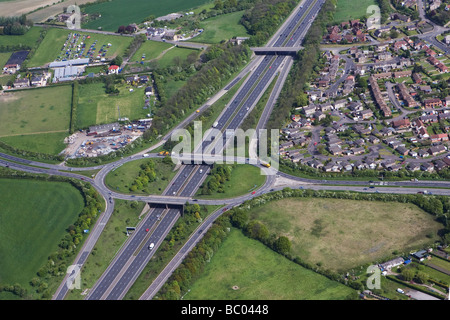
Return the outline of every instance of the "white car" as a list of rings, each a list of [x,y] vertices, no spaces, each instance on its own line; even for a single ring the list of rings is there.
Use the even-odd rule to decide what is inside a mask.
[[[154,246],[154,243],[152,243],[149,245],[149,249],[152,250]]]

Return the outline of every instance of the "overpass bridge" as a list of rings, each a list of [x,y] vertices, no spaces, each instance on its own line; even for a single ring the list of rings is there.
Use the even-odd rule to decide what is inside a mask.
[[[298,51],[302,50],[304,48],[300,46],[297,47],[252,47],[251,49],[255,54],[256,55],[289,55],[293,56],[297,55]]]

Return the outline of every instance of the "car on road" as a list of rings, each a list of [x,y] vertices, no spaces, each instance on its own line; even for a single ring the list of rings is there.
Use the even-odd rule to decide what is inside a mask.
[[[254,191],[250,194],[254,195],[256,192],[257,191]]]
[[[154,247],[154,243],[152,243],[149,245],[149,249],[152,250]]]
[[[146,228],[145,231],[148,232],[149,232],[149,228]]]

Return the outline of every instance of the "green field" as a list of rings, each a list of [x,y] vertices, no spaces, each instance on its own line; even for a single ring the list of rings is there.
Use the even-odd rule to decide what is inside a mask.
[[[367,8],[372,5],[376,5],[376,0],[362,0],[358,1],[350,0],[337,0],[337,6],[336,11],[334,15],[334,23],[340,23],[342,22],[361,18],[365,16],[369,16],[373,13],[367,14]]]
[[[218,252],[213,256],[210,263],[206,266],[203,274],[192,285],[189,292],[184,296],[183,300],[343,300],[354,294],[354,290],[300,266],[273,251],[258,241],[245,237],[240,230],[232,228],[230,233]],[[234,290],[235,285],[238,289]]]
[[[232,198],[246,194],[256,190],[264,184],[266,177],[265,175],[261,175],[261,169],[252,165],[244,164],[236,165],[232,170],[230,180],[225,182],[223,186],[224,193],[214,193],[210,195],[201,195],[201,189],[197,192],[196,197],[203,199],[221,199]],[[210,175],[203,184],[207,184],[211,177]]]
[[[7,93],[0,97],[0,119],[2,119],[2,125],[0,128],[0,138],[8,136],[13,136],[46,133],[57,133],[67,132],[69,127],[71,104],[72,89],[70,85],[33,89]]]
[[[121,92],[116,95],[109,95],[105,93],[104,83],[80,84],[79,98],[77,110],[77,128],[86,128],[92,125],[114,122],[118,120],[120,110],[120,117],[126,117],[132,120],[146,117],[149,109],[143,109],[145,101],[144,87],[140,88],[135,87],[133,92],[128,91],[132,86],[124,85],[115,85]]]
[[[243,15],[245,11],[239,11],[230,13],[207,19],[201,22],[200,25],[204,30],[200,35],[190,40],[194,42],[207,43],[218,43],[224,40],[228,40],[236,36],[243,37],[249,36],[245,27],[241,24],[239,22]]]
[[[10,57],[11,56],[11,52],[7,52],[5,53],[0,53],[0,68],[3,68]]]
[[[291,198],[272,202],[260,207],[253,209],[250,213],[251,218],[260,220],[269,228],[270,232],[280,235],[285,235],[291,239],[292,245],[292,254],[312,264],[321,263],[324,268],[340,271],[360,266],[366,263],[371,263],[390,255],[395,249],[399,252],[415,250],[434,240],[438,240],[437,231],[443,227],[433,217],[414,205],[406,203],[313,198]]]
[[[65,52],[61,50],[70,32],[70,30],[55,28],[48,29],[48,31],[44,39],[29,62],[28,67],[35,67],[42,66],[59,58],[64,58],[60,55]],[[104,44],[110,43],[111,45],[107,52],[106,59],[112,58],[118,55],[122,55],[132,41],[132,37],[124,37],[112,35],[108,35],[82,32],[81,35],[89,35],[91,39],[86,39],[85,42],[87,50],[97,39],[97,46],[96,44],[97,51]]]
[[[65,236],[67,227],[74,222],[84,206],[84,199],[80,192],[68,183],[39,181],[35,180],[0,179],[0,202],[2,206],[0,213],[0,284],[11,284],[18,283],[25,288],[29,288],[29,281],[35,276],[37,271],[46,263],[49,255],[57,249],[57,244]]]
[[[39,27],[36,26],[31,28],[28,32],[23,35],[0,35],[0,45],[8,46],[15,45],[24,45],[28,46],[33,47],[35,46],[39,38],[41,29],[43,28]]]
[[[140,165],[149,161],[149,159],[143,159],[128,162],[108,174],[105,178],[105,184],[111,189],[123,193],[131,193],[130,188],[135,178],[138,177],[140,169]],[[162,158],[154,158],[156,173],[156,181],[149,183],[147,192],[142,191],[140,190],[133,193],[138,194],[161,194],[175,175],[177,171],[173,171],[174,167],[174,164],[168,164],[164,163]]]
[[[145,55],[145,57],[144,61],[148,61],[157,58],[163,51],[168,49],[169,48],[173,47],[173,45],[168,43],[156,41],[152,41],[150,40],[143,43],[130,60],[130,62],[140,62],[143,55]]]
[[[187,48],[177,47],[174,48],[166,52],[161,58],[157,60],[161,68],[167,68],[167,67],[175,65],[175,58],[179,58],[179,62],[181,63],[186,60],[189,55],[193,53],[197,53],[197,57],[200,53],[200,50]]]
[[[83,28],[94,29],[100,27],[104,30],[113,31],[117,31],[118,27],[122,25],[127,25],[133,23],[140,23],[146,18],[151,15],[158,17],[172,13],[185,11],[212,1],[210,0],[168,0],[164,1],[164,5],[157,1],[138,0],[134,0],[131,6],[128,0],[114,0],[91,5],[84,8],[84,12],[89,14],[96,13],[101,13],[101,18],[94,20],[82,25]]]
[[[6,137],[1,138],[1,140],[11,146],[13,146],[19,149],[24,150],[54,155],[57,155],[65,149],[64,139],[68,136],[68,131],[63,131],[65,132],[48,133],[25,135],[14,136]]]

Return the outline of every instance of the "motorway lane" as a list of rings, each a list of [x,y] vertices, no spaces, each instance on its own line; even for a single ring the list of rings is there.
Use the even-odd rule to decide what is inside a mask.
[[[137,253],[134,253],[128,261],[129,265],[121,277],[117,281],[111,289],[104,294],[108,295],[103,299],[110,300],[119,300],[123,298],[126,293],[145,267],[167,234],[166,230],[170,230],[180,216],[181,211],[178,209],[170,209],[161,220],[160,223],[148,239],[144,242],[140,244],[141,248]],[[154,249],[149,249],[150,243],[154,243]]]
[[[132,258],[135,251],[140,248],[143,241],[147,238],[149,234],[145,229],[154,230],[157,224],[166,210],[163,205],[153,209],[152,209],[148,215],[140,224],[132,234],[120,251],[94,286],[86,297],[86,300],[101,300],[104,295],[108,293],[108,290],[112,284],[116,281],[116,277]]]

